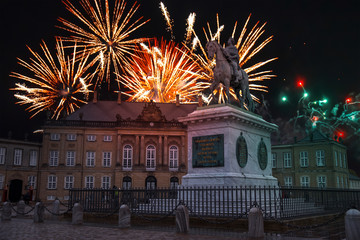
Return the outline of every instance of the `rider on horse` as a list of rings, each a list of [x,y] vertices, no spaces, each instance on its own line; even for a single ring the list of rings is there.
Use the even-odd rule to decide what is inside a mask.
[[[239,68],[239,55],[238,50],[235,45],[235,40],[231,37],[230,37],[227,42],[228,44],[226,48],[225,49],[221,48],[225,56],[232,68],[233,76],[232,82],[236,85],[239,84],[239,83],[242,78],[243,77],[239,75],[240,66]]]

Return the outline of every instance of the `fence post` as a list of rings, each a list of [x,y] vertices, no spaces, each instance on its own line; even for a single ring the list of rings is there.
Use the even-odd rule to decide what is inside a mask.
[[[189,230],[189,213],[188,208],[184,205],[179,205],[176,210],[176,232],[183,233],[187,233]]]
[[[10,202],[5,202],[3,205],[1,218],[2,222],[4,220],[11,220],[12,211],[11,207],[10,203],[11,204]]]
[[[248,237],[251,238],[259,238],[264,237],[264,224],[262,211],[257,207],[256,208],[255,206],[250,209],[248,217]]]
[[[359,211],[356,209],[351,209],[347,211],[345,215],[345,229],[346,239],[349,240],[356,240],[360,239],[360,227],[359,229],[360,223],[360,211]]]
[[[34,214],[33,219],[34,222],[36,223],[40,223],[44,222],[44,206],[42,202],[37,202],[35,206]]]
[[[120,206],[119,212],[118,227],[121,228],[130,228],[131,226],[131,212],[129,207],[125,204],[124,204]]]
[[[17,205],[17,214],[24,215],[25,211],[25,204],[24,200],[20,200]]]
[[[83,208],[79,203],[75,203],[73,208],[72,211],[72,224],[82,224],[83,222]]]

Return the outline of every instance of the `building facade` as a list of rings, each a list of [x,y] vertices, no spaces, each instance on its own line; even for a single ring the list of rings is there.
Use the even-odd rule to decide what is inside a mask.
[[[349,188],[349,173],[347,159],[346,146],[332,139],[330,139],[316,130],[301,140],[293,144],[272,146],[272,160],[273,174],[278,180],[280,185],[290,187],[338,188],[347,189]]]
[[[24,196],[26,196],[32,200],[34,200],[36,196],[39,183],[38,172],[40,155],[41,143],[37,143],[28,141],[23,141],[8,139],[0,139],[0,193],[1,201],[9,200],[15,202],[19,200]]]
[[[146,103],[106,101],[94,101],[84,106],[72,114],[61,120],[54,121],[48,120],[43,128],[43,139],[42,158],[39,164],[40,191],[39,199],[46,201],[55,199],[68,200],[69,188],[98,188],[107,189],[115,187],[120,188],[147,188],[176,187],[187,170],[187,149],[186,126],[176,120],[179,116],[185,116],[196,109],[197,104],[162,103]]]

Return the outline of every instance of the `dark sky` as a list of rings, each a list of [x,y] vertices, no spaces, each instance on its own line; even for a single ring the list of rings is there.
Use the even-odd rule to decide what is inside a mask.
[[[276,57],[280,59],[267,65],[263,70],[272,69],[277,77],[265,83],[269,86],[269,93],[265,94],[265,98],[269,100],[273,114],[277,116],[290,117],[295,114],[294,107],[302,91],[296,87],[295,82],[298,77],[305,78],[305,88],[315,100],[325,97],[329,98],[332,105],[342,100],[351,92],[360,93],[360,73],[359,69],[360,61],[360,8],[356,1],[324,1],[320,0],[304,1],[291,1],[287,0],[275,1],[232,1],[224,0],[220,1],[198,0],[163,0],[174,22],[174,33],[178,42],[182,42],[185,31],[185,21],[190,12],[197,12],[195,29],[199,36],[203,36],[201,28],[209,21],[214,29],[215,25],[216,13],[219,13],[221,24],[225,25],[222,40],[226,40],[230,35],[236,20],[241,28],[249,14],[252,14],[249,27],[254,25],[258,21],[267,23],[263,40],[268,36],[274,35],[274,40],[269,44],[254,58],[254,62]],[[21,72],[25,70],[17,64],[17,58],[28,59],[30,55],[26,45],[38,51],[41,40],[45,40],[49,47],[54,46],[54,36],[68,34],[54,26],[60,25],[56,18],[73,19],[60,0],[2,0],[1,6],[2,12],[0,17],[1,32],[0,99],[0,137],[6,136],[8,131],[12,131],[15,137],[22,137],[25,132],[31,132],[40,126],[45,114],[40,115],[29,120],[31,114],[25,111],[25,106],[15,105],[14,93],[8,90],[18,81],[9,77],[11,71]],[[141,0],[139,9],[136,15],[152,20],[137,31],[133,36],[142,37],[163,37],[169,40],[170,34],[165,30],[166,25],[159,7],[159,1],[149,0]],[[290,96],[290,103],[283,105],[279,100],[284,93]]]

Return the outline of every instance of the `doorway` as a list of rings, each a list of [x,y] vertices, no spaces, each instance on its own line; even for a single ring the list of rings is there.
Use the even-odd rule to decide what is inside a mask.
[[[15,179],[10,181],[9,192],[9,198],[10,202],[17,202],[21,199],[22,193],[22,189],[23,181],[18,179]]]

